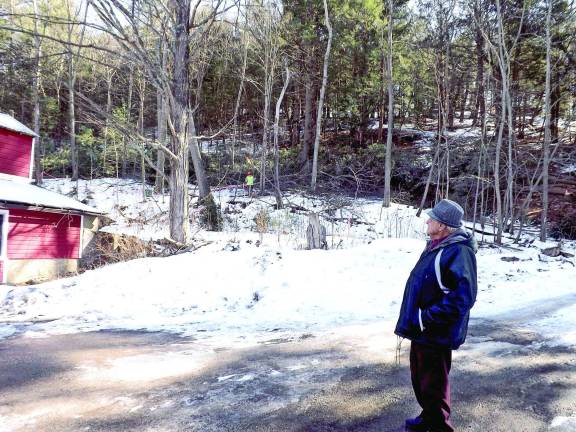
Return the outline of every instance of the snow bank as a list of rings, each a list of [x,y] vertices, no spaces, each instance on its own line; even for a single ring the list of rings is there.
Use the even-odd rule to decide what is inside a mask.
[[[406,279],[424,247],[424,217],[415,217],[415,210],[405,206],[394,206],[383,211],[379,201],[361,200],[338,205],[295,194],[287,197],[291,207],[284,210],[271,210],[272,197],[255,200],[234,197],[234,191],[225,189],[215,192],[216,199],[228,213],[225,232],[217,233],[197,232],[196,236],[212,241],[197,251],[166,258],[146,258],[112,265],[69,278],[33,286],[0,286],[0,320],[5,322],[0,338],[23,332],[31,336],[108,329],[138,329],[175,332],[201,339],[219,340],[224,344],[244,344],[342,327],[378,323],[391,332],[397,316]],[[545,257],[539,250],[548,245],[534,241],[530,247],[483,248],[478,252],[479,292],[471,317],[498,321],[541,334],[543,344],[576,346],[576,295],[573,282],[576,278],[574,259]],[[163,219],[167,206],[167,197],[156,196],[143,200],[141,186],[133,182],[100,180],[81,185],[79,192],[90,194],[94,205],[117,215],[117,223],[109,229],[133,229],[143,236],[166,235]],[[302,250],[307,217],[292,210],[302,207],[321,211],[329,233],[329,250]],[[256,233],[256,215],[264,209],[269,217],[267,234]],[[51,186],[57,189],[68,188],[67,182],[53,181]],[[565,243],[563,249],[575,253],[575,243]]]
[[[52,320],[36,326],[49,333],[62,333],[110,328],[164,330],[186,334],[213,333],[233,333],[237,336],[253,332],[318,329],[337,324],[345,324],[383,319],[392,320],[396,314],[403,284],[424,243],[417,240],[381,240],[352,250],[302,251],[262,247],[258,248],[252,243],[242,243],[238,251],[226,251],[214,246],[191,253],[165,258],[150,258],[121,263],[85,273],[76,277],[29,287],[3,287],[0,293],[0,314],[26,322]]]
[[[576,416],[571,417],[556,417],[552,422],[549,429],[550,431],[559,432],[571,432],[576,431]]]
[[[170,331],[201,338],[216,337],[238,341],[262,337],[262,333],[291,333],[321,331],[332,327],[378,322],[392,323],[396,320],[405,282],[424,245],[424,241],[413,239],[383,239],[352,248],[323,251],[297,250],[270,245],[256,246],[255,238],[235,243],[232,249],[218,242],[194,252],[166,258],[148,258],[112,265],[71,278],[28,287],[1,287],[0,292],[0,315],[8,320],[24,322],[41,322],[30,327],[28,331],[52,334],[103,329],[138,329]],[[534,250],[522,251],[520,261],[511,263],[500,260],[506,253],[483,249],[479,256],[479,288],[478,301],[472,313],[473,318],[500,319],[536,330],[557,344],[575,345],[576,314],[569,301],[574,295],[570,281],[576,277],[574,266],[560,260],[534,261]]]

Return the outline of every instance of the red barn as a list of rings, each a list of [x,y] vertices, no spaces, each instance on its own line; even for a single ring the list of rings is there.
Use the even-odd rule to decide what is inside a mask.
[[[79,261],[98,228],[98,218],[102,213],[71,198],[44,189],[31,184],[34,150],[35,133],[10,116],[0,113],[0,283],[20,283],[54,278],[77,270]]]

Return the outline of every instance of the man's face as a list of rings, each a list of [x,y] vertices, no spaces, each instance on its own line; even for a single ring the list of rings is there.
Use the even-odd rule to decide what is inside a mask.
[[[427,235],[433,240],[442,238],[446,236],[447,230],[445,225],[437,221],[432,218],[429,218],[426,223],[427,225]]]

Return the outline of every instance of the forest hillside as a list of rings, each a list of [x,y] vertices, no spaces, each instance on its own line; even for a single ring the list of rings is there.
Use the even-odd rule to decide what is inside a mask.
[[[190,239],[187,183],[194,182],[210,229],[220,229],[212,192],[217,187],[244,183],[248,170],[255,174],[255,193],[275,193],[278,208],[283,206],[283,194],[293,190],[377,197],[423,208],[447,196],[463,203],[469,220],[494,227],[495,241],[501,243],[503,234],[517,235],[527,223],[540,225],[542,241],[551,235],[576,237],[576,85],[576,17],[574,0],[515,2],[507,0],[442,1],[434,0],[264,1],[180,0],[174,2],[95,0],[89,2],[66,0],[0,1],[0,111],[13,115],[40,135],[36,143],[35,178],[38,184],[49,178],[90,179],[108,177],[137,180],[170,193],[170,237],[185,244]]]

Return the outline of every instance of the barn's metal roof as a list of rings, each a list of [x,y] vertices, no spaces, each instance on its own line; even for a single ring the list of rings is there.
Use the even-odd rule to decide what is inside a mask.
[[[0,113],[0,128],[4,128],[12,131],[31,136],[36,138],[35,132],[30,129],[10,115],[4,113]]]
[[[84,204],[71,198],[28,183],[3,179],[0,179],[0,204],[19,204],[34,207],[68,211],[72,210],[81,213],[100,215],[105,213],[94,208]]]

